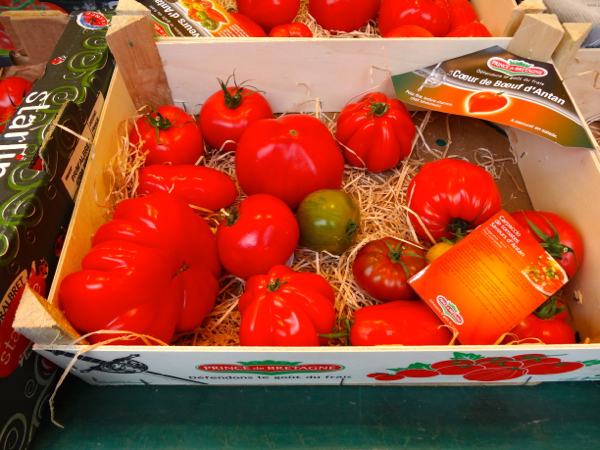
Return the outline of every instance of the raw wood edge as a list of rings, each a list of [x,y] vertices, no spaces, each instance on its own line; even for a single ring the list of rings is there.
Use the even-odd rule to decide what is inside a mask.
[[[575,55],[590,32],[592,28],[592,23],[564,23],[565,34],[558,45],[552,56],[555,65],[561,74],[564,72],[568,66],[574,59]]]
[[[529,14],[524,17],[523,22],[517,31],[508,47],[508,51],[521,57],[543,62],[548,62],[565,33],[565,31],[556,15],[550,14]]]
[[[520,27],[526,15],[531,14],[543,14],[547,9],[542,0],[526,0],[515,8],[514,12],[505,29],[503,36],[506,37],[512,37]]]
[[[22,42],[11,21],[11,15],[15,12],[11,11],[8,11],[0,14],[0,22],[4,27],[6,31],[16,48],[18,53],[23,56],[27,56],[24,51]]]
[[[30,64],[46,63],[50,57],[55,47],[70,19],[68,15],[60,11],[19,11],[10,13],[10,22],[12,29],[16,34],[21,45],[16,47],[21,51],[21,48],[27,56]]]

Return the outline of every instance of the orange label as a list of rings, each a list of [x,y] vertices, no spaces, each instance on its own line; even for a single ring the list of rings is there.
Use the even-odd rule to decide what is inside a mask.
[[[410,284],[421,297],[444,323],[458,332],[458,340],[464,345],[481,345],[492,344],[504,333],[509,331],[565,284],[568,280],[566,273],[555,260],[504,211],[500,211],[410,280]]]

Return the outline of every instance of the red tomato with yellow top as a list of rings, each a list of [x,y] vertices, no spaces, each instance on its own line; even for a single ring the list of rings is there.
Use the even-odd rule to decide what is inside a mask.
[[[240,186],[247,195],[262,193],[269,194],[281,199],[291,208],[297,208],[307,195],[321,189],[340,189],[344,167],[344,160],[331,133],[323,123],[314,117],[303,114],[290,114],[277,119],[261,120],[251,124],[241,138],[236,152],[235,167],[237,178]]]
[[[353,346],[398,345],[412,346],[429,345],[446,345],[452,340],[452,334],[442,323],[426,304],[420,301],[412,301],[400,300],[378,305],[363,307],[356,312],[350,334],[350,340]]]
[[[394,28],[401,25],[416,25],[426,29],[437,37],[443,37],[448,33],[450,25],[450,17],[448,3],[444,0],[382,0],[379,16],[379,29],[382,36],[386,35]]]
[[[237,0],[237,5],[239,13],[244,14],[263,28],[267,33],[275,26],[293,22],[300,9],[300,0]]]
[[[310,29],[305,24],[298,22],[294,22],[294,23],[279,25],[273,28],[270,32],[268,36],[271,37],[312,37],[313,35]]]
[[[442,159],[437,161],[426,163],[410,183],[407,192],[407,197],[410,201],[409,207],[420,217],[432,236],[436,241],[443,237],[449,239],[468,230],[473,229],[486,221],[501,209],[502,201],[496,182],[488,172],[476,165],[461,160],[451,159]],[[417,219],[412,217],[411,221],[418,235],[427,240],[427,234]]]
[[[380,0],[310,0],[309,5],[309,13],[323,29],[334,32],[338,31],[347,32],[358,30],[370,21],[375,19],[380,7]]]
[[[470,24],[479,20],[472,5],[468,0],[446,0],[449,12],[449,30],[454,30],[459,27]]]
[[[344,107],[339,116],[337,123],[336,137],[344,151],[346,157],[350,164],[357,167],[365,167],[372,172],[380,172],[395,167],[400,161],[409,156],[412,148],[412,140],[416,132],[411,117],[403,103],[395,99],[388,99],[384,93],[372,93],[364,96],[355,103],[350,104]]]
[[[203,137],[212,148],[228,151],[235,151],[242,135],[251,124],[261,119],[271,119],[275,116],[268,102],[258,91],[249,89],[234,82],[236,86],[228,87],[229,79],[224,82],[218,79],[222,89],[209,97],[203,105],[199,117],[199,122]],[[227,141],[234,141],[225,143]]]
[[[310,273],[299,273],[285,266],[278,265],[271,268],[267,274],[253,276],[248,280],[244,294],[240,297],[238,306],[241,316],[239,337],[241,346],[316,346],[326,343],[327,339],[318,336],[332,333],[335,323],[335,297],[333,289],[322,276]]]
[[[408,279],[423,269],[427,263],[423,250],[417,246],[389,237],[383,239],[371,241],[361,248],[356,257],[352,267],[354,277],[359,286],[371,296],[377,300],[385,302],[400,300],[416,299],[418,296],[408,283]]]
[[[180,108],[173,106],[163,106],[145,114],[137,120],[129,135],[130,143],[137,146],[141,143],[140,149],[143,153],[147,151],[145,165],[157,164],[171,164],[175,165],[186,164],[195,164],[203,153],[203,141],[200,129],[192,117]]]
[[[554,213],[537,211],[521,211],[511,214],[511,217],[517,221],[527,232],[531,236],[552,256],[565,271],[569,277],[573,277],[581,264],[584,256],[582,238],[575,228],[566,220]]]
[[[298,224],[294,215],[290,209],[284,202],[273,196],[264,194],[257,194],[248,197],[229,212],[229,216],[220,224],[217,233],[217,245],[220,260],[224,267],[232,274],[243,279],[247,279],[252,276],[266,273],[275,265],[285,264],[293,254],[298,242],[300,233]]]

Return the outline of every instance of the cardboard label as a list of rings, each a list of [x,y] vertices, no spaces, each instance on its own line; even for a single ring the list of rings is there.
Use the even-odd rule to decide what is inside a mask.
[[[491,345],[504,333],[509,331],[565,284],[568,280],[567,275],[557,262],[506,212],[500,211],[410,280],[410,284],[443,322],[458,333],[458,340],[465,345]]]
[[[522,129],[544,137],[564,146],[573,147],[594,148],[568,94],[553,65],[521,58],[496,46],[491,48],[420,70],[392,77],[397,98],[406,103],[444,113],[474,117]]]

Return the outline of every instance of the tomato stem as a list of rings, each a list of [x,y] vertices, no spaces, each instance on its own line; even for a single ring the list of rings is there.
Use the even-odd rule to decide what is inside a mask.
[[[318,334],[318,337],[326,339],[346,338],[344,342],[344,346],[351,346],[350,337],[351,327],[355,322],[347,318],[340,318],[335,321],[338,326],[338,331],[328,334]],[[344,324],[343,327],[338,324],[341,322]]]
[[[540,245],[556,260],[562,260],[562,253],[573,253],[577,265],[577,256],[573,249],[560,243],[560,239],[558,231],[551,221],[545,217],[537,214],[544,219],[554,232],[554,236],[551,237],[542,232],[538,227],[525,216],[526,219],[530,227],[538,237],[543,241]]]
[[[562,313],[566,309],[565,305],[559,307],[558,304],[559,297],[555,295],[547,300],[539,307],[533,313],[539,318],[544,320],[552,319],[556,315]]]
[[[229,227],[235,225],[240,216],[240,212],[235,206],[230,209],[230,210],[226,212],[226,216],[227,220],[225,225]]]
[[[456,243],[466,236],[466,231],[471,227],[471,223],[460,218],[453,218],[449,225],[447,226],[446,230],[452,233]]]
[[[278,290],[281,286],[287,283],[287,281],[283,281],[283,282],[278,278],[276,279],[267,285],[267,290],[270,292],[274,292]]]
[[[359,230],[360,226],[353,221],[354,220],[349,220],[346,227],[346,233],[341,237],[344,238],[345,236],[345,241],[346,243],[350,243]]]
[[[238,108],[241,104],[243,97],[256,93],[260,92],[265,93],[252,86],[244,84],[249,80],[243,82],[238,85],[235,78],[235,70],[234,73],[228,77],[225,82],[219,78],[217,79],[223,91],[225,104],[228,108],[233,109]],[[232,77],[235,87],[230,91],[228,87],[229,82]],[[248,92],[244,93],[244,89],[251,88],[254,90],[248,90]]]
[[[375,102],[374,102],[370,104],[370,114],[372,114],[378,117],[380,117],[386,114],[390,106],[388,103],[380,102],[381,103]]]

